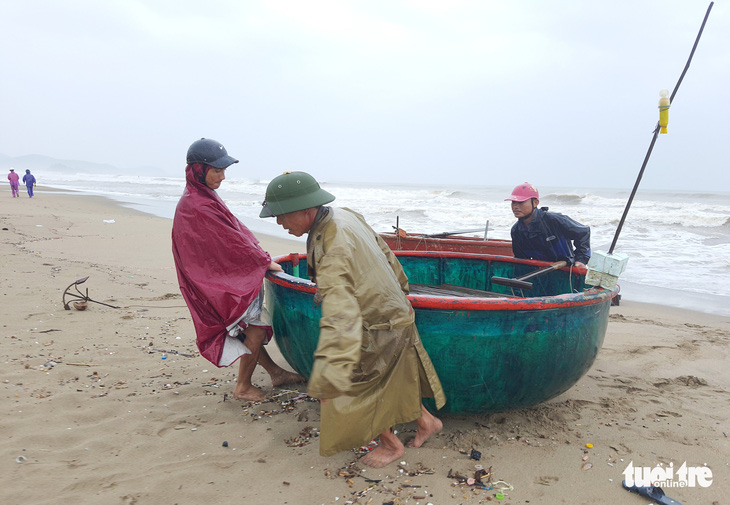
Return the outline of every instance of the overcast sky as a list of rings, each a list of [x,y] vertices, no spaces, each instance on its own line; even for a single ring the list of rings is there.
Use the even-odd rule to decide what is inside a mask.
[[[322,180],[514,185],[526,179],[540,186],[631,188],[646,153],[658,115],[659,90],[674,90],[710,2],[702,0],[531,1],[391,0],[346,1],[144,0],[7,0],[0,5],[0,153],[11,156],[34,154],[112,164],[125,168],[148,165],[182,176],[188,144],[200,137],[219,139],[240,162],[229,175],[268,180],[286,170],[306,170]],[[721,0],[715,4],[693,60],[670,111],[669,133],[659,138],[642,183],[644,187],[728,191],[730,118],[730,5]]]

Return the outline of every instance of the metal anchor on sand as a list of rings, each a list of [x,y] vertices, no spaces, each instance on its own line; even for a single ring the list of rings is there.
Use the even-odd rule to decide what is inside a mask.
[[[116,306],[94,300],[88,296],[88,287],[85,291],[85,294],[79,290],[78,286],[86,281],[90,277],[89,276],[76,280],[65,289],[63,295],[62,300],[65,310],[70,310],[69,304],[73,302],[74,307],[78,310],[85,310],[88,305],[88,301],[116,309],[121,308]],[[71,291],[72,288],[76,290],[76,293]],[[68,296],[69,301],[65,300]],[[79,301],[72,301],[74,300],[81,300]]]

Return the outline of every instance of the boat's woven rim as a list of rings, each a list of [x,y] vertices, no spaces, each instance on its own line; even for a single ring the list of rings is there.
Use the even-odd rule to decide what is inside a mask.
[[[540,310],[594,305],[608,302],[620,292],[618,285],[613,291],[602,288],[592,288],[579,293],[571,293],[553,296],[524,298],[506,298],[452,297],[425,295],[407,295],[414,309],[447,310],[479,310],[483,311],[516,310]],[[493,260],[531,265],[538,267],[550,266],[549,262],[519,259],[512,257],[469,253],[409,251],[394,251],[395,256],[424,257],[449,257],[482,259],[486,261]],[[316,284],[307,279],[292,276],[286,273],[269,271],[265,277],[268,281],[286,288],[313,295],[316,291]],[[306,257],[306,253],[292,253],[272,258],[277,262],[292,261],[293,256]],[[585,274],[585,269],[575,270],[581,274]]]

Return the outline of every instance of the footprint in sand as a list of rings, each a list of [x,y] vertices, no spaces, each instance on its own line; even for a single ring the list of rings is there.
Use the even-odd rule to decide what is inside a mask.
[[[656,412],[655,416],[660,417],[682,417],[682,414],[675,412],[666,410],[663,410]]]
[[[703,386],[707,386],[708,384],[706,380],[702,378],[690,375],[686,376],[679,376],[673,379],[665,378],[661,378],[657,383],[656,381],[653,385],[658,388],[662,388],[674,385],[684,386],[692,388],[697,388]]]
[[[188,430],[196,431],[200,425],[198,424],[190,423],[186,421],[182,421],[181,424],[169,424],[165,426],[158,430],[157,436],[162,437],[173,431]]]
[[[177,299],[181,299],[182,295],[178,293],[166,293],[166,294],[152,298],[149,298],[150,301],[161,301]]]
[[[559,478],[555,476],[540,476],[535,479],[535,483],[541,485],[549,486],[555,484],[559,481]]]

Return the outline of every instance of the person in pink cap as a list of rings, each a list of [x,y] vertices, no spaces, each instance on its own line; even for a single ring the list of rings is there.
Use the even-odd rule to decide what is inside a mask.
[[[15,173],[14,168],[10,168],[10,172],[8,175],[8,180],[10,181],[11,191],[14,198],[19,196],[19,177],[17,173]]]
[[[513,253],[516,258],[531,259],[554,262],[563,260],[575,266],[585,268],[591,254],[590,243],[590,228],[573,220],[569,217],[559,213],[548,212],[547,207],[539,208],[539,193],[536,187],[527,181],[515,187],[511,195],[504,201],[511,201],[512,212],[518,220],[512,228],[511,233]]]

